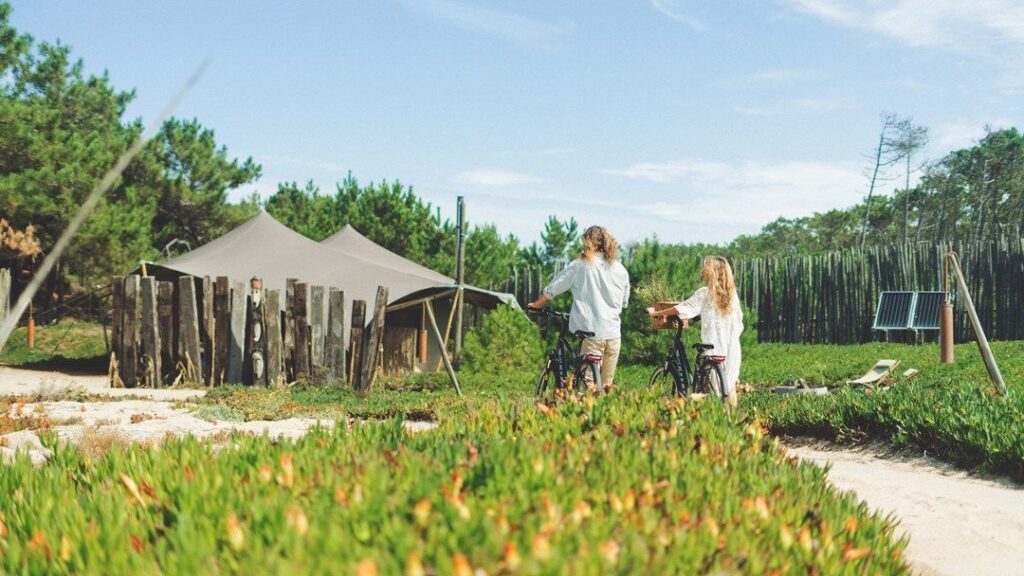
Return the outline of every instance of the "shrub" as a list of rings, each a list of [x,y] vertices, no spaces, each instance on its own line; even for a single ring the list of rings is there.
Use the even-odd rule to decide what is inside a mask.
[[[544,351],[538,327],[520,310],[503,304],[487,315],[481,326],[466,335],[462,353],[461,364],[466,371],[479,375],[506,377],[511,374],[533,374],[539,371],[543,363]]]

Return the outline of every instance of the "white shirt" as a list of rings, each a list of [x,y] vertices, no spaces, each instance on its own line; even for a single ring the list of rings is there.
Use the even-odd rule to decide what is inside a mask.
[[[545,296],[552,298],[570,289],[574,298],[569,320],[570,333],[581,330],[595,333],[594,339],[603,340],[620,338],[620,313],[629,302],[630,288],[628,273],[623,265],[619,261],[608,262],[602,254],[595,254],[591,262],[578,258],[557,274],[543,291]]]
[[[701,326],[701,339],[703,343],[711,344],[715,347],[707,353],[725,356],[724,375],[727,391],[733,390],[739,375],[741,360],[740,335],[744,329],[742,313],[738,296],[734,293],[732,303],[732,311],[727,316],[720,313],[707,287],[701,287],[690,298],[675,307],[679,318],[689,319],[699,315]]]

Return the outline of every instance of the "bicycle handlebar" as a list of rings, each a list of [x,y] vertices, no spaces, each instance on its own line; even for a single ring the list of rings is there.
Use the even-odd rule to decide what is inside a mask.
[[[564,320],[568,320],[569,316],[569,313],[550,310],[546,308],[532,308],[527,305],[527,314],[533,316],[558,318]]]

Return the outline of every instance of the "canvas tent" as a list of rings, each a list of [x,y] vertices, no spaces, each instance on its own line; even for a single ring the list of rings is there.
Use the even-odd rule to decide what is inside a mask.
[[[146,265],[148,273],[162,280],[170,280],[182,275],[218,277],[226,276],[233,282],[247,283],[250,278],[262,278],[264,288],[285,291],[287,278],[295,278],[302,282],[343,290],[349,307],[354,299],[367,301],[367,319],[372,318],[377,286],[385,286],[389,289],[388,324],[410,326],[413,314],[421,331],[424,327],[420,310],[427,302],[450,303],[459,288],[453,279],[401,257],[374,243],[349,227],[323,243],[318,243],[290,229],[262,210],[258,215],[224,235],[187,253],[162,263]],[[503,302],[515,304],[513,296],[465,286],[461,288],[466,302],[485,309],[493,308]],[[438,322],[443,324],[445,308],[437,308]],[[441,347],[434,345],[431,356],[437,357]]]

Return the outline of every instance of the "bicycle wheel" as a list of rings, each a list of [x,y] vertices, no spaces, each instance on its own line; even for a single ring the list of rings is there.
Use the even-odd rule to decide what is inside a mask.
[[[556,377],[552,370],[550,362],[549,362],[542,371],[537,382],[535,394],[538,397],[542,396],[549,387]]]
[[[653,389],[657,387],[658,388],[667,390],[670,395],[673,395],[676,391],[675,380],[669,370],[663,364],[653,372],[648,383],[648,388]]]
[[[603,390],[603,383],[601,379],[600,369],[598,364],[593,362],[587,362],[583,369],[584,371],[589,370],[591,374],[594,385],[594,392],[599,395]],[[586,385],[583,386],[583,391],[586,391]]]
[[[720,364],[708,364],[703,371],[703,388],[708,394],[720,399],[727,412],[729,409],[728,396],[725,389],[725,382]]]

